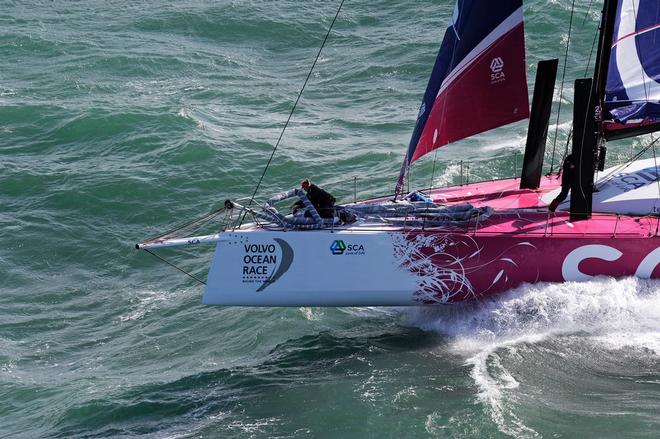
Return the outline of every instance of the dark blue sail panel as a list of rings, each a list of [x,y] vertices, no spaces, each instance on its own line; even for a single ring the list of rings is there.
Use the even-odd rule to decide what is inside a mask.
[[[656,0],[622,0],[618,2],[605,90],[604,107],[605,111],[603,127],[606,133],[625,130],[634,135],[639,132],[634,127],[647,127],[646,132],[654,131],[649,127],[660,123],[660,3]]]
[[[457,0],[452,18],[446,31],[425,92],[397,186],[399,192],[409,165],[418,158],[439,147],[466,137],[528,117],[529,110],[524,53],[524,39],[522,1]]]

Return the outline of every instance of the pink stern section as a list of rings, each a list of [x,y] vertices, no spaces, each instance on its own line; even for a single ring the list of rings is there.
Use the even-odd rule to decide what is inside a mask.
[[[568,212],[549,212],[540,197],[559,186],[558,177],[544,177],[541,190],[520,190],[518,179],[501,180],[433,190],[430,195],[436,203],[453,204],[469,203],[475,206],[489,206],[495,209],[494,213],[481,224],[473,223],[463,230],[412,230],[404,234],[405,242],[395,244],[395,257],[402,261],[400,266],[414,273],[418,279],[418,289],[414,299],[424,304],[455,302],[490,296],[525,283],[576,281],[582,281],[598,275],[652,277],[660,277],[660,238],[656,236],[658,232],[658,218],[595,213],[590,220],[571,223]]]

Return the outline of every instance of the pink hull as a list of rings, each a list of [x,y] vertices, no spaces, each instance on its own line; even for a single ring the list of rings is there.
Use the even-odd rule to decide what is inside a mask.
[[[491,296],[515,287],[523,283],[581,281],[599,275],[620,276],[660,277],[660,239],[658,235],[658,218],[595,213],[590,220],[570,223],[568,212],[551,213],[540,199],[543,194],[557,187],[557,178],[545,178],[541,190],[518,190],[519,180],[502,180],[434,190],[431,195],[435,202],[449,204],[471,203],[476,206],[492,206],[496,211],[482,224],[473,223],[465,229],[412,231],[406,233],[407,244],[415,248],[414,253],[402,247],[408,254],[404,267],[415,273],[420,280],[416,300],[425,304],[455,302]]]
[[[598,275],[620,276],[660,277],[658,266],[660,259],[660,237],[573,237],[559,236],[549,237],[464,235],[460,234],[444,234],[440,237],[432,233],[418,232],[407,235],[408,240],[432,238],[434,243],[419,248],[419,257],[411,269],[421,280],[415,299],[425,304],[470,300],[497,294],[525,283],[546,282],[582,281]]]

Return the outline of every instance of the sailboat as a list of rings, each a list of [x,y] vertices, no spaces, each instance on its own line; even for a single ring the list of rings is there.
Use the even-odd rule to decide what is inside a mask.
[[[660,2],[647,0],[604,0],[594,76],[575,80],[571,157],[575,168],[569,175],[543,174],[544,155],[558,60],[539,62],[530,112],[526,74],[522,1],[458,0],[432,70],[394,194],[337,206],[331,218],[322,217],[303,190],[295,188],[256,204],[228,200],[219,212],[225,217],[218,233],[185,237],[186,228],[135,244],[136,248],[149,251],[168,246],[215,244],[215,250],[203,296],[204,304],[262,306],[393,306],[446,304],[491,297],[525,283],[583,281],[599,275],[660,278],[660,231],[658,166],[655,157],[606,168],[606,141],[660,131],[660,46],[653,43],[660,34]],[[529,117],[529,127],[521,177],[403,193],[404,183],[413,162],[439,147]],[[547,207],[560,192],[563,178],[571,193],[555,212]],[[277,206],[295,201],[304,205],[304,214],[290,214]]]

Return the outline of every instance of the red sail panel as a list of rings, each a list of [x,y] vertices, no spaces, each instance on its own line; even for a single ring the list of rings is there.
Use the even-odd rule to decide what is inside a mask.
[[[410,163],[432,150],[452,142],[529,117],[529,105],[525,63],[524,32],[521,9],[520,19],[514,26],[501,35],[489,35],[494,42],[477,53],[468,55],[464,61],[451,72],[443,82],[413,154],[410,158]],[[496,33],[503,29],[499,28],[492,31]]]

